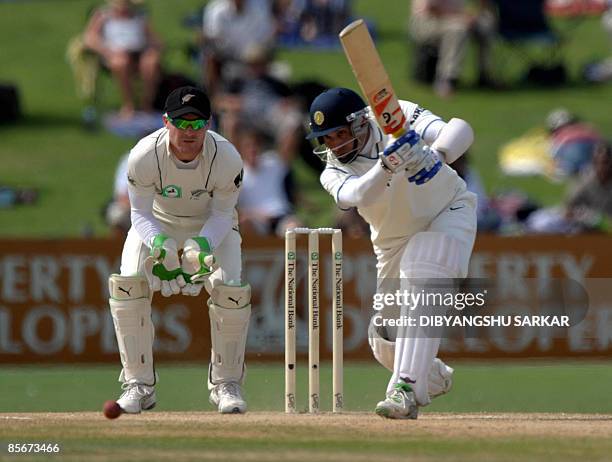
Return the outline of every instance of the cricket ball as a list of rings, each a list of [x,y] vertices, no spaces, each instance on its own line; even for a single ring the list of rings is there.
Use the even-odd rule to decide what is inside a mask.
[[[103,410],[104,415],[109,419],[114,419],[120,416],[122,412],[121,408],[116,401],[110,400],[109,400],[104,403]]]

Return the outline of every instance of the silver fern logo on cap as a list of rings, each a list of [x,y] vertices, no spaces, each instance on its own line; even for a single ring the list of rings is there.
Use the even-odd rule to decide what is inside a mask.
[[[195,97],[195,95],[193,94],[187,94],[183,96],[181,100],[183,104],[184,104],[188,103],[191,99]]]

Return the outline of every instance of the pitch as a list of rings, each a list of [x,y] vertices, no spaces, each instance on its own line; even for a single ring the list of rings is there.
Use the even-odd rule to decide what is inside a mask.
[[[254,461],[394,461],[402,459],[425,461],[483,460],[490,461],[519,460],[574,460],[578,456],[590,461],[607,459],[612,450],[612,415],[530,413],[425,413],[416,422],[384,420],[369,413],[324,414],[316,416],[303,414],[288,416],[283,413],[255,412],[242,416],[222,416],[212,412],[153,412],[137,416],[125,416],[113,421],[106,420],[100,412],[54,413],[8,413],[0,415],[1,440],[27,442],[36,441],[59,442],[61,446],[60,461],[149,461],[158,460],[189,461],[193,460]],[[42,460],[40,455],[21,455],[18,460]],[[1,460],[14,460],[14,456],[7,455],[5,444]]]

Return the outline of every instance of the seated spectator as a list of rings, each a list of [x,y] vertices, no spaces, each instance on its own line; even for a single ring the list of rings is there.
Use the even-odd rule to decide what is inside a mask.
[[[551,154],[553,158],[558,176],[563,177],[571,177],[579,174],[590,165],[595,147],[604,140],[596,129],[590,125],[581,121],[576,115],[564,108],[560,108],[550,112],[545,121],[550,134],[551,146]]]
[[[38,189],[24,188],[18,188],[0,185],[0,209],[4,209],[13,207],[19,205],[33,204],[37,202],[39,195]]]
[[[488,198],[480,177],[477,171],[470,166],[470,156],[468,152],[466,153],[450,165],[465,182],[468,190],[477,195],[477,222],[479,231],[492,231],[497,229],[500,225],[501,219],[497,211],[490,206]]]
[[[276,23],[278,44],[285,47],[300,46],[335,47],[339,45],[337,34],[350,22],[351,14],[351,0],[272,0],[272,10]]]
[[[601,229],[603,227],[607,228],[612,218],[612,146],[608,141],[598,145],[594,151],[592,166],[590,170],[579,183],[571,194],[567,202],[567,211],[570,218],[580,222],[587,228]]]
[[[271,10],[275,23],[277,35],[277,44],[281,46],[294,46],[301,45],[302,40],[300,36],[300,19],[302,12],[303,5],[301,1],[287,0],[272,0]]]
[[[524,234],[527,228],[527,222],[540,210],[540,205],[535,202],[526,194],[519,190],[501,190],[490,196],[489,203],[490,208],[498,217],[499,222],[498,226],[494,228],[497,233],[504,235],[517,235]]]
[[[131,226],[131,219],[130,215],[131,211],[128,193],[128,182],[127,178],[128,162],[128,152],[121,157],[116,169],[114,181],[113,197],[104,210],[104,217],[107,224],[110,228],[113,236],[125,238]]]
[[[527,232],[569,234],[587,231],[597,231],[612,232],[612,146],[608,143],[600,143],[594,151],[592,165],[569,196],[564,207],[553,207],[538,210],[529,216],[526,228]]]
[[[242,61],[243,51],[254,46],[269,50],[273,47],[275,39],[276,29],[269,2],[265,0],[213,0],[205,7],[203,15],[203,39],[204,57],[203,82],[209,93],[214,96],[220,84],[226,83],[237,78],[243,77],[244,65]]]
[[[237,128],[240,120],[248,120],[261,132],[273,140],[279,155],[288,161],[295,155],[301,140],[301,128],[303,116],[300,110],[298,101],[293,97],[291,89],[282,81],[271,75],[269,67],[273,57],[268,49],[258,46],[252,46],[243,51],[243,61],[247,67],[244,76],[231,82],[223,92],[219,92],[215,100],[215,105],[220,112],[220,125],[222,133],[233,142],[236,138]]]
[[[465,0],[413,0],[412,5],[412,11],[409,24],[409,30],[412,38],[419,48],[424,47],[435,47],[438,57],[434,83],[434,90],[441,97],[449,97],[454,93],[461,73],[461,68],[468,45],[468,39],[472,36],[478,44],[479,86],[493,86],[491,75],[491,56],[490,49],[495,30],[494,21],[494,16],[489,9],[485,8],[486,2],[482,1],[482,6],[478,14],[472,14],[468,12]]]
[[[135,77],[140,76],[143,82],[142,102],[141,106],[144,111],[149,112],[153,111],[153,103],[160,75],[160,63],[161,41],[153,30],[148,17],[143,11],[136,6],[136,0],[108,0],[106,7],[95,10],[87,26],[84,36],[85,45],[99,55],[103,65],[109,69],[118,84],[122,100],[120,115],[125,118],[130,118],[134,114],[136,107],[133,83]]]
[[[272,150],[264,151],[263,136],[255,127],[242,124],[238,131],[236,146],[243,159],[244,165],[243,181],[238,202],[239,217],[241,229],[245,232],[266,235],[275,234],[283,237],[285,232],[289,228],[300,226],[300,222],[294,214],[292,205],[293,191],[291,185],[289,164]]]
[[[322,42],[329,40],[337,41],[337,34],[348,24],[351,12],[350,4],[350,0],[301,0],[302,9],[300,19],[300,35],[303,40],[308,43]]]

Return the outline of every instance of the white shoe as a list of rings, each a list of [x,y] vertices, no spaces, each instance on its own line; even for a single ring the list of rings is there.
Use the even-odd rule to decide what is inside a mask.
[[[117,402],[124,412],[131,414],[138,414],[143,410],[150,410],[156,405],[156,397],[154,387],[138,383],[124,383],[122,387],[125,390]]]
[[[211,391],[209,401],[214,405],[218,407],[218,411],[223,414],[236,413],[245,413],[247,409],[247,405],[241,394],[241,389],[239,384],[235,382],[228,382],[216,385]]]
[[[375,410],[376,414],[382,417],[394,419],[416,419],[418,415],[418,409],[413,391],[409,384],[402,382],[395,384],[394,389],[386,393],[386,399],[378,403]]]
[[[432,399],[441,395],[448,393],[452,387],[453,382],[452,378],[454,370],[438,358],[435,358],[431,367],[428,377],[428,392],[430,399]]]

